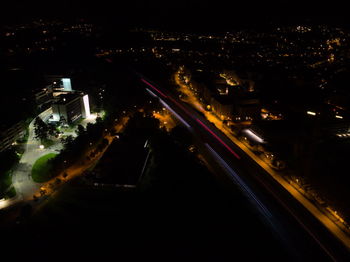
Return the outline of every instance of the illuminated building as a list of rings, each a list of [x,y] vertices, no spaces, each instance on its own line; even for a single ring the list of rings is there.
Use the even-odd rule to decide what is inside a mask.
[[[8,126],[2,125],[0,125],[0,152],[10,147],[17,140],[24,136],[25,132],[25,128],[24,123],[21,121],[14,124]]]
[[[51,86],[46,86],[48,87],[35,91],[34,95],[37,106],[41,109],[45,107],[47,104],[49,107],[53,99],[53,91]]]
[[[64,91],[72,91],[71,83],[71,79],[69,78],[63,78],[61,79],[61,83],[60,87],[63,88]]]
[[[90,116],[90,112],[89,101],[88,95],[78,92],[71,92],[73,93],[63,94],[59,95],[54,103],[53,102],[52,109],[53,113],[50,122],[55,122],[72,123],[82,118],[86,118]]]

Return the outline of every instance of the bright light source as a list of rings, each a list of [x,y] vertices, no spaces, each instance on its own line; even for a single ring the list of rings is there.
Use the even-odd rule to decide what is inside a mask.
[[[91,114],[90,110],[89,99],[87,94],[83,96],[83,117],[85,118],[89,118]]]
[[[343,117],[339,115],[334,116],[339,119],[343,119]]]
[[[87,117],[87,119],[92,120],[96,119],[97,118],[97,114],[89,114],[91,115]]]
[[[61,81],[62,79],[62,84],[65,91],[72,91],[71,82],[70,78],[62,78]]]
[[[311,111],[307,111],[308,116],[309,115],[311,115],[315,116],[316,114],[316,113]]]
[[[265,143],[265,141],[260,137],[252,131],[249,129],[245,129],[244,132],[254,140],[260,143]]]
[[[44,145],[39,145],[39,147],[40,149],[44,149]]]

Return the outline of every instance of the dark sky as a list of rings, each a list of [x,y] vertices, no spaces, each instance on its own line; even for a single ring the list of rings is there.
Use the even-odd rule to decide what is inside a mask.
[[[7,10],[1,14],[0,21],[4,24],[20,22],[39,17],[54,18],[79,18],[83,17],[114,24],[122,26],[134,25],[157,26],[169,26],[175,28],[222,28],[226,29],[236,25],[253,24],[260,24],[270,20],[274,21],[293,20],[305,19],[337,23],[350,23],[350,19],[346,18],[348,9],[345,2],[338,0],[328,0],[327,4],[320,1],[310,0],[275,0],[271,1],[245,0],[211,0],[178,0],[174,1],[170,0],[157,1],[133,0],[117,0],[113,1],[101,0],[92,1],[74,0],[46,0],[18,1],[14,0],[4,4],[2,10]]]

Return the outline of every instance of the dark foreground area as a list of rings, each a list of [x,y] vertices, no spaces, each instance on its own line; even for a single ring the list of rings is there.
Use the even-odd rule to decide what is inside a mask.
[[[1,238],[3,242],[1,250],[2,255],[16,261],[21,258],[28,260],[51,260],[79,261],[88,260],[105,261],[109,259],[124,261],[137,261],[141,260],[154,261],[226,261],[239,260],[250,261],[254,260],[287,261],[290,257],[270,230],[261,221],[257,212],[251,209],[249,202],[236,190],[230,190],[218,183],[214,175],[196,161],[194,157],[182,151],[170,142],[163,141],[162,146],[169,148],[168,154],[154,153],[150,162],[150,167],[137,189],[122,189],[87,186],[80,179],[67,185],[44,206],[28,220],[6,229],[2,229]]]
[[[113,192],[109,190],[97,190],[73,187],[68,187],[54,200],[28,225],[19,226],[7,233],[5,249],[13,259],[25,258],[36,259],[47,258],[51,260],[64,259],[70,261],[74,259],[118,259],[128,260],[151,259],[173,261],[188,259],[204,261],[227,261],[238,258],[250,259],[259,258],[269,259],[277,261],[286,261],[287,257],[283,252],[277,241],[271,234],[259,221],[255,214],[245,206],[245,201],[240,195],[232,196],[228,201],[226,193],[210,192],[206,195],[200,194],[178,194],[177,196],[161,195],[146,196],[132,192]]]

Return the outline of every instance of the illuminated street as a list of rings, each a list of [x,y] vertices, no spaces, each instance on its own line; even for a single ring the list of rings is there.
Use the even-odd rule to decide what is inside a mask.
[[[12,180],[18,195],[17,198],[23,199],[25,201],[29,200],[33,198],[33,194],[39,189],[41,185],[33,181],[31,175],[32,166],[37,159],[46,154],[51,153],[55,153],[62,148],[62,144],[58,144],[48,149],[39,149],[40,142],[34,136],[34,119],[29,126],[29,135],[28,140],[25,151],[22,157],[16,170],[13,175]],[[39,115],[43,119],[48,118],[48,115],[52,113],[50,109],[45,111]]]
[[[233,170],[241,166],[237,161],[243,161],[249,163],[253,160],[254,162],[258,163],[263,172],[255,168],[256,172],[268,174],[284,188],[314,216],[343,243],[348,247],[349,245],[349,238],[331,219],[325,215],[318,209],[298,191],[274,172],[268,165],[252,153],[244,145],[226,131],[226,134],[230,139],[224,136],[221,132],[216,129],[205,119],[188,106],[173,98],[171,93],[144,81],[147,88],[153,89],[155,93],[158,93],[160,98],[167,101],[171,106],[186,122],[190,129],[204,129],[206,134],[211,134],[206,136],[215,146],[209,148],[215,158],[219,157],[221,162],[225,165],[226,172],[235,172]],[[259,182],[273,197],[287,214],[293,217],[297,222],[326,254],[333,260],[336,260],[332,251],[322,243],[323,240],[318,237],[313,230],[309,228],[309,224],[306,224],[306,217],[309,216],[308,211],[299,209],[298,212],[295,208],[295,202],[291,208],[291,202],[286,202],[285,198],[279,196],[279,194],[285,194],[286,191],[282,193],[280,188],[271,188],[271,182],[265,175],[260,178],[256,176],[253,178]],[[212,148],[217,148],[220,143],[230,151],[228,160],[219,156],[217,152]],[[271,209],[269,211],[262,211],[267,219],[271,221],[270,215],[266,215],[266,212],[275,212]],[[261,206],[260,201],[256,200],[256,196],[250,196],[256,204]],[[226,157],[227,153],[223,151],[221,146],[220,152]],[[246,179],[247,172],[241,178]],[[241,187],[245,188],[248,187],[243,184]],[[232,149],[232,147],[237,148],[237,151]],[[264,210],[268,209],[268,207],[263,207]],[[229,164],[233,163],[232,168]],[[278,231],[282,229],[275,228]]]
[[[56,192],[57,188],[54,184],[57,178],[64,182],[66,182],[78,176],[82,175],[85,171],[94,166],[107,150],[108,146],[106,148],[94,157],[87,160],[86,158],[91,152],[95,151],[95,148],[92,148],[88,151],[83,153],[81,157],[80,161],[73,165],[66,168],[66,170],[52,180],[40,185],[40,189],[38,186],[37,190],[32,192],[33,193],[32,198],[34,194],[39,198],[41,197],[40,190],[44,190],[47,197]],[[117,132],[122,132],[123,129],[128,121],[129,117],[124,117],[114,127]],[[116,137],[110,134],[105,134],[104,138],[108,139],[109,146]]]
[[[0,203],[1,257],[11,261],[34,261],[42,259],[60,261],[213,261],[217,262],[236,261],[350,261],[350,179],[348,175],[350,147],[350,23],[347,4],[332,0],[326,4],[314,1],[255,1],[214,1],[181,0],[174,3],[133,0],[121,2],[97,1],[14,1],[4,1],[0,18],[0,70],[1,84],[0,107]]]
[[[33,129],[34,119],[29,126],[29,132],[28,141],[26,145],[26,149],[16,169],[13,174],[12,179],[13,184],[16,190],[17,194],[14,198],[2,202],[0,208],[5,208],[18,203],[22,201],[28,201],[33,200],[33,196],[36,195],[40,196],[39,191],[43,189],[48,192],[49,191],[47,185],[51,183],[49,182],[46,184],[37,183],[33,181],[31,175],[32,171],[32,167],[35,161],[42,156],[51,153],[56,153],[62,148],[62,144],[58,142],[49,148],[39,149],[40,141],[34,138],[34,127]],[[51,108],[38,115],[43,119],[47,119],[50,114],[52,114]],[[81,124],[87,126],[87,123],[92,123],[96,120],[96,115],[90,115],[92,116]],[[72,169],[75,170],[75,175],[80,174],[88,167],[79,169],[78,168],[79,172],[76,171],[76,167]],[[66,132],[65,135],[72,135],[76,136],[75,132]],[[113,139],[109,136],[106,136],[107,139]],[[90,166],[88,163],[86,166]]]
[[[332,213],[328,213],[329,211],[325,209],[321,210],[301,193],[297,188],[275,171],[265,162],[259,157],[255,154],[245,145],[235,137],[233,135],[227,127],[227,126],[223,124],[221,120],[214,116],[210,113],[202,109],[201,111],[210,122],[214,123],[216,127],[228,137],[231,141],[248,155],[279,183],[284,188],[307,209],[326,227],[342,242],[350,249],[350,237],[347,235],[350,233],[349,229],[343,227],[336,217],[332,218],[333,214]],[[195,108],[200,109],[198,105],[199,103],[194,94],[189,89],[186,85],[182,85],[181,83],[177,81],[177,84],[181,86],[180,91],[186,94],[188,97],[187,101]],[[178,79],[178,74],[175,74],[175,78]]]

